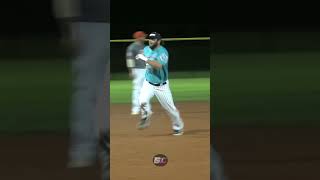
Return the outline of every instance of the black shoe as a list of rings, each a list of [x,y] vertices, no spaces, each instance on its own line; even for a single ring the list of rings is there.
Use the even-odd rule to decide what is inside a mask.
[[[152,112],[148,112],[150,113],[145,113],[147,114],[143,116],[140,121],[137,125],[137,128],[141,130],[142,129],[144,129],[150,126],[151,122],[151,120]]]
[[[183,133],[184,133],[182,129],[180,130],[174,130],[173,135],[178,136],[183,135]]]

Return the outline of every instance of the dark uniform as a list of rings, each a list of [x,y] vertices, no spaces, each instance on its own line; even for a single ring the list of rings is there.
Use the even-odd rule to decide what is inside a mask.
[[[57,18],[66,23],[70,28],[73,42],[75,42],[76,54],[72,62],[73,84],[73,88],[71,112],[71,122],[70,126],[71,130],[70,148],[69,155],[70,159],[69,164],[70,167],[81,167],[94,165],[97,161],[99,145],[101,145],[103,150],[102,154],[103,160],[103,180],[109,179],[109,105],[109,83],[110,35],[110,0],[55,0],[55,11]]]
[[[216,144],[215,143],[215,134],[213,124],[215,123],[211,122],[211,132],[210,143],[211,161],[211,168],[210,166],[211,172],[211,180],[227,180],[227,179],[224,173],[223,164],[221,157],[218,153],[215,148],[214,148]],[[217,116],[213,116],[214,117],[210,120],[214,121],[212,120]],[[212,109],[211,110],[213,113]]]
[[[211,180],[226,180],[225,176],[224,178],[223,166],[220,158],[218,154],[212,147],[211,145],[211,165],[212,163],[211,168]]]

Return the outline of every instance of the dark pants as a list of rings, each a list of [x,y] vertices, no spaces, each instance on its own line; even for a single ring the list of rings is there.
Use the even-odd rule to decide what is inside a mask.
[[[225,180],[226,178],[224,176],[222,160],[221,159],[217,152],[211,147],[211,180]]]
[[[110,178],[105,175],[109,175],[109,161],[104,161],[110,158],[106,148],[99,148],[99,139],[109,133],[109,69],[110,47],[109,43],[110,39],[110,27],[108,23],[77,22],[72,24],[72,34],[77,50],[76,56],[72,62],[73,87],[71,111],[71,121],[70,125],[71,129],[70,153],[70,161],[82,161],[91,162],[94,164],[99,156],[98,149],[103,149],[102,155],[103,159],[104,167],[108,167],[104,169],[104,172],[105,180]]]

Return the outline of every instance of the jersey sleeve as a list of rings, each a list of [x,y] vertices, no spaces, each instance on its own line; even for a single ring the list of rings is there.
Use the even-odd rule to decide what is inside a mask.
[[[158,58],[159,62],[163,65],[167,64],[168,62],[168,55],[165,53],[161,53]]]
[[[146,57],[147,55],[147,47],[144,47],[142,51],[142,52]]]
[[[132,45],[128,46],[128,47],[126,51],[126,64],[128,68],[132,68],[135,67],[135,60],[134,53],[134,49],[133,45]]]
[[[151,57],[150,55],[149,60],[157,60],[158,58],[157,57],[157,53],[153,53],[152,55],[151,53]]]
[[[131,45],[127,48],[126,53],[126,58],[127,60],[130,59],[134,60],[135,57],[133,57],[134,55],[134,49],[132,45]]]

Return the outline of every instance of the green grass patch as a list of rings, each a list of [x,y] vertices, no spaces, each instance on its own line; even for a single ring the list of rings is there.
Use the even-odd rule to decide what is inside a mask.
[[[27,61],[4,61],[0,62],[0,69],[1,95],[0,99],[1,109],[0,117],[1,123],[0,128],[0,132],[11,132],[48,131],[65,130],[68,128],[69,120],[69,108],[71,88],[71,76],[69,63],[64,61]]]
[[[214,82],[215,90],[213,98],[214,103],[215,121],[217,125],[226,126],[295,126],[301,127],[306,126],[320,126],[319,118],[320,86],[319,79],[320,53],[305,52],[295,53],[287,53],[245,53],[223,54],[214,54],[215,74],[216,74]]]
[[[183,79],[170,79],[170,86],[173,96],[175,102],[182,101],[209,101],[210,99],[210,78],[185,78]],[[112,80],[110,85],[111,93],[110,91],[111,97],[111,103],[131,103],[132,81],[130,80]]]
[[[193,78],[209,78],[210,76],[210,71],[180,71],[178,72],[170,72],[169,75],[169,79],[176,79]],[[111,80],[131,80],[128,75],[128,73],[124,73],[123,72],[119,73],[112,73],[111,76]]]
[[[43,61],[25,60],[0,61],[0,75],[1,89],[0,104],[1,108],[0,119],[0,133],[45,132],[65,132],[69,126],[71,91],[71,62],[64,60],[44,60]],[[191,76],[206,76],[206,78],[190,79],[172,79],[171,84],[175,101],[194,100],[209,100],[209,72],[192,73],[192,75],[185,73],[176,73],[176,78],[187,74]],[[131,81],[112,81],[112,99],[117,102],[130,103],[131,93]],[[127,76],[126,72],[122,74]]]

